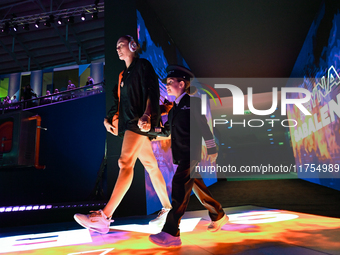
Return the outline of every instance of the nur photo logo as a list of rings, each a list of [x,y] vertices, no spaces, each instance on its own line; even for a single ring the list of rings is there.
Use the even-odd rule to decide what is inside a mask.
[[[280,122],[283,127],[294,127],[299,123],[294,119],[273,118],[272,114],[280,108],[280,112],[281,116],[287,116],[287,110],[288,106],[293,106],[305,116],[309,116],[312,115],[306,106],[310,101],[312,97],[312,93],[308,89],[300,87],[278,87],[283,84],[278,82],[280,80],[274,80],[269,92],[267,88],[266,103],[265,108],[257,107],[256,98],[257,94],[253,93],[254,89],[250,85],[254,85],[258,87],[254,88],[258,91],[259,80],[267,82],[272,80],[248,79],[245,84],[245,79],[233,79],[231,83],[230,80],[212,79],[202,79],[198,81],[203,87],[198,89],[206,93],[201,93],[201,114],[206,116],[208,107],[208,94],[215,105],[214,109],[224,110],[227,106],[223,105],[224,100],[221,99],[221,94],[224,95],[228,94],[228,106],[229,116],[231,115],[230,110],[232,110],[232,115],[239,116],[251,114],[262,118],[249,119],[249,118],[236,122],[231,119],[213,118],[213,128],[217,125],[223,125],[228,124],[231,128],[233,125],[255,127],[263,127],[267,121],[272,128],[276,123]],[[263,119],[266,115],[269,119]],[[248,92],[245,95],[243,91]],[[232,104],[232,109],[230,108],[230,104]],[[220,104],[218,104],[217,99],[219,100]],[[238,86],[233,84],[238,84]]]
[[[198,90],[204,91],[206,94],[202,93],[201,94],[201,102],[202,100],[201,107],[201,114],[203,115],[207,115],[207,93],[211,98],[216,106],[217,104],[217,103],[214,96],[213,95],[209,90],[210,90],[216,95],[219,100],[221,106],[223,106],[222,101],[219,95],[215,89],[211,86],[207,84],[201,83],[202,86],[206,88],[198,88]]]

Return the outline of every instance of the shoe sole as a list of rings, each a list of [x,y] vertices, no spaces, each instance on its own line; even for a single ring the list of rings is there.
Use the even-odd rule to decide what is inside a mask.
[[[169,244],[159,243],[156,241],[154,241],[149,235],[149,240],[153,243],[159,246],[170,248],[176,248],[181,246],[182,244],[180,240],[180,243],[171,243]]]
[[[95,228],[89,227],[85,225],[75,216],[74,217],[75,221],[80,225],[85,228],[90,230],[95,231],[102,234],[107,234],[109,231],[110,230],[106,231],[101,231],[101,229],[97,229]]]
[[[228,216],[224,215],[227,216],[225,218],[221,223],[217,229],[208,229],[210,228],[206,229],[211,232],[216,232],[220,230],[229,220]]]
[[[164,220],[163,222],[159,223],[153,222],[149,222],[149,225],[154,226],[159,226],[160,227],[164,226],[165,222]]]

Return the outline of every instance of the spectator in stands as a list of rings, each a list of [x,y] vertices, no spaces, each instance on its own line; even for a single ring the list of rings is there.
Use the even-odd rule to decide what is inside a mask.
[[[93,89],[91,93],[99,93],[103,90],[102,85],[99,84],[99,85],[92,86],[92,90]],[[87,79],[86,86],[91,85],[95,84],[94,83],[94,81],[92,77],[90,75]]]
[[[11,102],[11,101],[9,97],[10,96],[6,96],[3,101],[4,106],[6,104],[10,104]]]
[[[9,105],[11,102],[10,98],[8,97],[10,96],[6,96],[3,100],[3,106],[5,110],[8,110],[9,109]]]
[[[64,94],[60,97],[64,100],[67,100],[75,97],[75,92],[69,92],[71,93]],[[69,91],[73,91],[72,90],[76,89],[76,87],[72,82],[70,79],[68,82],[67,90]]]
[[[52,99],[52,98],[53,97],[46,97],[45,99],[49,101],[50,103]],[[51,95],[50,91],[48,89],[46,92],[46,96]]]
[[[89,85],[93,85],[94,83],[94,81],[92,77],[88,76],[87,79],[86,86]]]
[[[41,104],[47,104],[52,102],[52,97],[46,97],[42,99],[41,100]],[[46,92],[46,96],[51,95],[50,91],[48,89]]]
[[[27,84],[24,90],[23,94],[24,100],[27,100],[32,99],[33,96],[37,97],[37,94],[35,93],[34,92],[30,85],[31,84]]]
[[[16,95],[13,95],[11,102],[14,103],[18,102],[17,97],[16,99]]]
[[[21,101],[20,105],[20,109],[21,107],[22,109],[26,108],[26,102],[23,101],[25,101],[24,96],[21,96],[20,103]]]
[[[17,103],[18,101],[15,94],[14,96],[13,94],[12,100],[11,98],[11,103],[15,105],[11,106],[15,109],[19,109],[20,108],[20,104]]]
[[[53,102],[60,101],[63,99],[58,95],[54,95],[60,93],[59,92],[59,90],[57,89],[54,90],[54,94],[52,97],[52,100]]]
[[[25,108],[29,108],[33,106],[33,104],[32,100],[31,100],[33,96],[37,97],[37,94],[35,93],[34,92],[30,85],[31,84],[27,84],[24,90],[23,94],[24,100],[30,100],[26,103],[25,104]]]
[[[67,90],[71,90],[76,88],[76,87],[72,82],[70,79],[68,82]]]

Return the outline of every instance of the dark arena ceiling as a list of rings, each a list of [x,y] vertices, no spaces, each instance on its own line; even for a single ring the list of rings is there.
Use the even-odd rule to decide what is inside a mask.
[[[310,27],[323,1],[317,0],[284,0],[280,1],[264,0],[218,0],[214,1],[202,0],[178,0],[170,1],[148,0],[137,0],[153,9],[158,18],[192,70],[199,77],[288,77],[290,73]],[[85,64],[104,57],[104,0],[0,0],[0,28],[5,31],[0,33],[0,74],[4,74],[41,69],[69,64]],[[50,27],[43,25],[52,13],[54,17],[54,23],[50,22]],[[58,16],[64,19],[60,26],[57,22]],[[34,26],[37,19],[41,21],[38,29]],[[91,17],[94,11],[98,15],[96,20]],[[86,21],[80,20],[83,12],[86,16]],[[74,16],[74,22],[68,20],[68,16]],[[13,30],[17,24],[17,32]]]
[[[86,64],[96,59],[104,57],[104,3],[97,2],[97,6],[93,0],[23,0],[0,0],[0,7],[1,32],[0,37],[0,73],[3,74],[48,68],[72,63],[75,64]],[[58,18],[62,18],[62,23],[58,25]],[[85,14],[85,21],[81,20],[82,14]],[[39,19],[39,28],[34,26]],[[73,21],[67,19],[73,15]],[[97,17],[92,18],[93,12]],[[47,19],[49,24],[44,25]],[[13,30],[17,25],[17,31]],[[49,16],[53,13],[53,17]]]

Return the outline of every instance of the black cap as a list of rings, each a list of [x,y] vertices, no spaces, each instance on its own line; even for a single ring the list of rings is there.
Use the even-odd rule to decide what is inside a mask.
[[[192,72],[188,69],[185,67],[178,65],[169,65],[166,69],[167,75],[165,79],[164,78],[165,82],[167,78],[179,78],[189,81],[191,80],[189,79],[194,77],[194,76]]]

